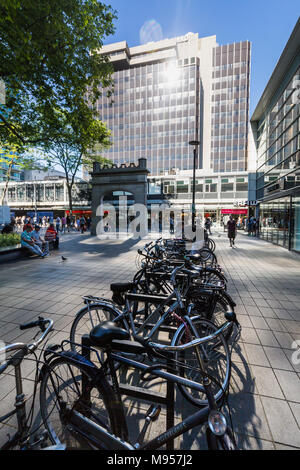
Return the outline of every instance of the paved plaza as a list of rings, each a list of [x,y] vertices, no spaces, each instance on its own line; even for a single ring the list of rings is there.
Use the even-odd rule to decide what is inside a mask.
[[[236,311],[243,330],[241,339],[233,355],[233,369],[229,401],[231,408],[234,429],[237,435],[239,447],[245,449],[300,449],[300,353],[295,350],[295,341],[300,341],[300,257],[268,243],[239,234],[236,241],[236,248],[230,248],[226,234],[220,231],[212,234],[217,244],[216,255],[228,279],[228,290],[237,304]],[[74,233],[63,236],[60,250],[46,259],[22,259],[0,264],[0,339],[6,343],[32,340],[32,330],[21,332],[17,325],[36,319],[40,315],[54,319],[55,330],[49,343],[56,343],[67,338],[75,314],[83,306],[82,295],[94,295],[110,297],[109,283],[131,280],[137,269],[135,264],[136,252],[144,243],[132,240],[108,241]],[[0,416],[12,408],[14,401],[14,376],[9,373],[0,376]],[[149,404],[125,399],[132,439],[137,433]],[[201,429],[195,429],[176,441],[176,448],[189,449],[206,448],[205,440]],[[26,360],[23,369],[26,394],[32,394],[34,362]],[[176,393],[176,422],[195,409]],[[149,432],[152,436],[164,429],[165,417],[162,412],[158,422],[153,424]],[[0,444],[4,442],[7,433],[12,432],[15,421],[14,417],[7,426],[0,427]],[[161,391],[164,385],[156,382],[155,386]],[[67,258],[66,262],[61,262],[61,254]]]

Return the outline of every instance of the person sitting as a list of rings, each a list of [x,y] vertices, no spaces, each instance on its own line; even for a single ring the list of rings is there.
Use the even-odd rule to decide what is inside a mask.
[[[35,225],[35,231],[34,229],[31,233],[31,237],[32,239],[35,243],[37,245],[43,250],[44,248],[44,253],[50,254],[49,253],[49,242],[43,239],[40,235],[40,227],[39,225]]]
[[[56,231],[53,223],[50,223],[50,224],[46,231],[44,239],[45,239],[45,241],[51,242],[54,244],[54,248],[58,248],[59,246],[59,239],[58,232]]]
[[[24,226],[24,230],[21,235],[21,246],[27,249],[32,253],[37,255],[42,258],[46,257],[48,253],[43,253],[41,249],[34,241],[31,236],[32,228],[33,227],[29,224],[28,224]]]

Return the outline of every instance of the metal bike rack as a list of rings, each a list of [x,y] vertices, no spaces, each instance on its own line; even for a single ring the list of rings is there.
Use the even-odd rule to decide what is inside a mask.
[[[155,392],[147,391],[146,392],[144,388],[125,384],[119,384],[120,394],[130,397],[143,400],[158,404],[164,405],[166,408],[166,430],[173,428],[175,423],[174,414],[175,410],[174,403],[175,394],[174,387],[174,383],[168,382],[167,380],[167,386],[166,395]],[[90,360],[90,340],[89,335],[83,335],[82,338],[82,354],[86,359]],[[86,390],[87,381],[87,377],[83,374],[82,381],[82,391],[84,396],[84,390]],[[174,440],[169,440],[166,445],[166,450],[174,450]],[[171,367],[171,365],[168,360],[167,365]]]

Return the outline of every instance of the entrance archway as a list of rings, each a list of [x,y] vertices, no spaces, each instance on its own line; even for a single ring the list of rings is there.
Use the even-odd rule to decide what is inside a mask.
[[[101,219],[103,211],[101,207],[105,199],[112,196],[112,202],[123,193],[124,195],[128,192],[136,204],[144,204],[147,208],[147,176],[149,172],[146,166],[147,160],[144,158],[140,158],[138,165],[131,163],[128,165],[123,164],[119,167],[108,168],[107,166],[101,166],[98,162],[94,163],[92,178],[92,235],[96,235],[97,226]]]

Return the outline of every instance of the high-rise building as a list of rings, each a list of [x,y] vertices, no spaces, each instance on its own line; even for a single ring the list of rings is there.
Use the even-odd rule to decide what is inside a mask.
[[[151,176],[159,176],[174,170],[185,171],[193,168],[193,154],[188,144],[190,140],[200,140],[198,168],[208,172],[228,173],[232,172],[247,171],[248,120],[250,60],[251,45],[248,41],[221,46],[216,43],[216,36],[199,38],[198,34],[189,33],[184,36],[130,48],[125,41],[104,46],[100,52],[109,55],[114,68],[114,93],[112,99],[103,94],[96,105],[102,119],[112,131],[113,146],[102,155],[118,164],[129,162],[137,162],[140,157],[146,157]]]

